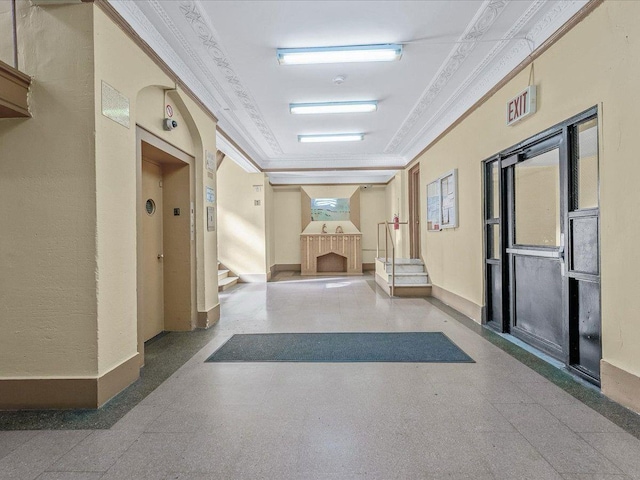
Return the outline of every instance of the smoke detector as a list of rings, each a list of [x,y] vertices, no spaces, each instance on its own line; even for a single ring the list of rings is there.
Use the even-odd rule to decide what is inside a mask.
[[[341,74],[341,75],[336,76],[332,81],[335,85],[339,85],[345,82],[346,78],[347,78],[346,75]]]

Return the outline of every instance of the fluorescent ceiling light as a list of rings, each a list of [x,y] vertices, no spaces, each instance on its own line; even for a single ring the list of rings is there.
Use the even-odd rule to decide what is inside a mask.
[[[316,103],[300,103],[290,104],[290,113],[295,114],[314,114],[337,113],[364,113],[375,112],[377,109],[377,101],[351,101],[349,102],[338,102]]]
[[[342,142],[359,141],[363,140],[364,134],[362,133],[352,133],[350,134],[332,134],[310,135],[298,135],[298,141],[301,143],[312,143],[335,142]]]
[[[296,48],[288,49],[278,49],[277,54],[278,62],[282,65],[311,64],[362,62],[392,61],[401,59],[403,46],[400,44],[382,44],[380,45],[372,45],[329,47]]]

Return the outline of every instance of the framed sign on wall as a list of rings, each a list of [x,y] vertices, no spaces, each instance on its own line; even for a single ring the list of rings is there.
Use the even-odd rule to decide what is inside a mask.
[[[427,185],[427,231],[439,231],[443,229],[458,227],[457,173],[457,169],[454,169],[441,176],[437,179]]]

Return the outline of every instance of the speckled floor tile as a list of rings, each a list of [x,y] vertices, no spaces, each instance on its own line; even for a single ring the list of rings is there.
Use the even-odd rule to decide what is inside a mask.
[[[377,288],[371,276],[302,279],[298,274],[267,284],[243,284],[221,294],[221,321],[210,331],[167,335],[148,345],[148,364],[143,371],[143,380],[97,412],[38,412],[0,413],[0,429],[56,427],[68,431],[0,431],[0,478],[41,479],[163,480],[248,479],[487,480],[491,479],[572,480],[640,480],[640,441],[628,432],[640,434],[640,418],[575,379],[433,299],[390,299]],[[234,333],[315,332],[325,331],[442,331],[476,360],[476,364],[304,364],[274,363],[216,364],[203,362]]]
[[[98,480],[102,477],[102,473],[90,472],[46,472],[37,477],[37,480]]]

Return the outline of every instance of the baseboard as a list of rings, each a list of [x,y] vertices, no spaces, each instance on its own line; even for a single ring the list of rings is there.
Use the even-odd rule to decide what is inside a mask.
[[[276,273],[284,271],[291,271],[300,272],[301,270],[301,264],[277,264],[272,267],[275,274]]]
[[[238,274],[239,282],[244,283],[264,283],[268,281],[268,278],[267,274]]]
[[[601,389],[604,395],[626,407],[640,414],[640,377],[637,376],[611,364],[602,359],[600,363],[601,369]]]
[[[139,378],[139,353],[100,377],[96,378],[60,378],[0,379],[0,410],[69,409],[97,409]]]
[[[217,304],[216,306],[209,310],[205,312],[198,312],[198,319],[197,328],[205,329],[209,328],[214,325],[219,321],[220,317],[220,304]]]
[[[479,323],[482,321],[482,307],[454,293],[433,284],[431,291],[431,296],[438,299],[463,314]]]
[[[139,354],[137,353],[132,357],[97,379],[97,407],[101,406],[137,380],[140,374],[139,361]]]

